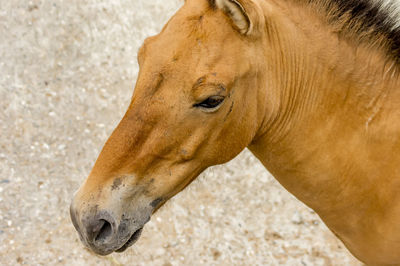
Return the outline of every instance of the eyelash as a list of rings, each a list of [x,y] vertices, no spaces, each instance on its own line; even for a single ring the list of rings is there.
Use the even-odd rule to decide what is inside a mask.
[[[225,98],[222,96],[211,96],[202,102],[194,105],[194,107],[202,108],[210,110],[215,109],[220,106],[223,102]]]

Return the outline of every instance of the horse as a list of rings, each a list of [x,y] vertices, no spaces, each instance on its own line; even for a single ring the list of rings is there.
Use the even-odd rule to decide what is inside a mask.
[[[87,179],[75,195],[70,208],[71,219],[85,245],[100,255],[124,251],[138,239],[144,226],[153,214],[167,201],[186,187],[202,172],[210,166],[227,163],[247,147],[288,191],[316,212],[330,229],[359,260],[369,265],[400,265],[400,31],[397,26],[393,2],[359,0],[186,0],[182,7],[169,21],[158,35],[147,38],[138,53],[139,75],[128,110],[107,141]]]

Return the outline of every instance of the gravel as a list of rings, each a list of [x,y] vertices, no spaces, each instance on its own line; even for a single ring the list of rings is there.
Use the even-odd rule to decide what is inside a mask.
[[[136,53],[144,38],[156,33],[183,2],[176,0],[138,0],[132,1],[64,0],[0,0],[0,252],[0,265],[213,265],[360,265],[324,225],[313,211],[307,208],[282,188],[247,150],[226,166],[214,167],[202,175],[187,189],[164,206],[146,227],[139,242],[125,253],[99,257],[86,250],[80,242],[69,218],[68,208],[73,194],[88,174],[103,144],[121,118],[129,103],[138,71]]]

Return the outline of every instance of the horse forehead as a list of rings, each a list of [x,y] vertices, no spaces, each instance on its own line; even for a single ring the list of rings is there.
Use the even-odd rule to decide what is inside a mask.
[[[195,1],[194,4],[185,4],[183,8],[178,11],[170,20],[163,29],[163,30],[151,41],[159,46],[166,48],[170,47],[179,50],[191,49],[194,45],[211,44],[226,43],[227,39],[232,40],[236,35],[231,25],[226,17],[222,12],[218,12],[197,3],[203,1]]]
[[[143,74],[154,80],[155,73],[164,77],[169,80],[174,77],[181,81],[189,79],[193,82],[205,75],[213,73],[230,72],[224,66],[229,65],[232,67],[243,58],[242,53],[237,52],[243,50],[240,43],[240,39],[227,20],[222,14],[214,11],[206,11],[180,10],[168,23],[161,33],[147,40],[144,45],[146,51],[147,63]]]
[[[233,32],[229,34],[224,34],[223,29],[216,26],[212,31],[208,32],[193,25],[193,28],[174,32],[164,32],[154,38],[152,42],[148,44],[148,56],[152,58],[152,62],[157,63],[160,67],[165,66],[166,68],[185,67],[187,71],[192,70],[191,65],[193,64],[197,67],[201,67],[205,64],[211,66],[216,62],[222,59],[230,61],[237,61],[242,54],[237,52],[242,48],[235,37]]]

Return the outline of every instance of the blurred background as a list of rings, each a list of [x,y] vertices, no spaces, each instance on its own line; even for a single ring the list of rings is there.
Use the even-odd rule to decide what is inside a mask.
[[[102,257],[92,254],[81,244],[69,218],[69,204],[74,193],[87,176],[102,146],[123,115],[128,106],[138,72],[136,57],[137,51],[144,39],[159,32],[161,28],[184,2],[177,0],[109,0],[57,0],[0,0],[0,242],[0,265],[263,265],[360,265],[324,225],[313,211],[307,208],[282,188],[247,150],[229,164],[209,169],[188,188],[173,199],[154,215],[137,244],[123,253]]]

